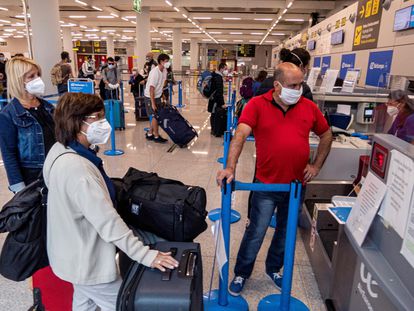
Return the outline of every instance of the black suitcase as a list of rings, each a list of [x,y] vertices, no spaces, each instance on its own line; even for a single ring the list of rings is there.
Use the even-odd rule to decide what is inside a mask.
[[[120,215],[130,227],[147,231],[153,233],[162,238],[169,241],[186,242],[191,242],[200,234],[207,229],[206,216],[207,216],[206,207],[207,198],[205,190],[201,187],[185,185],[179,181],[159,177],[156,173],[149,173],[130,168],[122,180],[122,187],[119,180],[115,181],[117,191],[118,211]]]
[[[176,259],[179,261],[179,267],[171,271],[162,272],[156,269],[151,269],[137,263],[135,263],[131,266],[124,279],[119,291],[117,301],[116,311],[203,311],[203,286],[202,265],[200,245],[196,243],[160,242],[155,245],[154,249],[166,252],[171,251]]]
[[[158,110],[155,115],[156,119],[163,130],[167,133],[174,143],[180,147],[184,147],[192,140],[198,135],[194,128],[192,126],[179,112],[175,106],[168,105]]]
[[[135,98],[134,96],[135,102],[135,117],[136,121],[144,121],[149,119],[149,117],[147,113],[146,108],[144,101],[144,97],[142,97],[136,96]]]
[[[211,115],[211,121],[210,119],[211,125],[211,133],[216,137],[220,137],[223,135],[227,128],[227,109],[221,108],[223,107],[219,107],[215,109],[215,110]]]

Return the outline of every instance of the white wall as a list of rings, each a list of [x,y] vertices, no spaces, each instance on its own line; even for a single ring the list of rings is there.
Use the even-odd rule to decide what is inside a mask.
[[[25,54],[26,52],[28,55],[28,51],[27,40],[25,39],[4,39],[7,44],[6,46],[1,45],[0,48],[0,52],[1,52],[5,53],[6,57],[10,58],[12,56],[17,53],[21,53]]]

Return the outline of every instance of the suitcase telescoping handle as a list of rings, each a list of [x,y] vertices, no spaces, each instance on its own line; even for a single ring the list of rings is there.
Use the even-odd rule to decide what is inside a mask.
[[[179,262],[179,266],[177,269],[177,274],[179,278],[193,278],[195,270],[198,253],[197,251],[189,249],[183,251],[182,255]],[[162,274],[162,281],[170,281],[172,272],[172,270],[168,269]],[[177,249],[173,248],[169,251],[171,251],[173,258],[176,254]],[[175,249],[175,254],[174,252]]]

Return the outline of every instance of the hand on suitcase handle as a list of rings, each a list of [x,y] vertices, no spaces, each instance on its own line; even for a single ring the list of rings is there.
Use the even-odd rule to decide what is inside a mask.
[[[151,268],[155,268],[160,270],[160,271],[164,272],[167,270],[164,268],[173,269],[177,268],[179,264],[178,261],[171,257],[171,252],[166,253],[162,252],[159,252],[158,254],[151,265]]]

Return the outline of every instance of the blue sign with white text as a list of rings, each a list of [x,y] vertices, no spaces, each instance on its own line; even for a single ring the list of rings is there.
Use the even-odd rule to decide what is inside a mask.
[[[331,56],[326,56],[322,58],[321,73],[323,75],[325,74],[326,70],[330,68],[331,60]]]
[[[94,94],[94,85],[93,81],[73,81],[69,80],[68,83],[68,92],[73,93],[79,93]]]
[[[321,58],[319,57],[315,57],[314,59],[314,63],[313,67],[316,68],[320,68],[321,64]]]
[[[355,63],[356,55],[355,53],[351,54],[346,54],[342,55],[341,65],[340,70],[339,77],[342,79],[344,79],[349,68],[350,69],[351,69],[355,67]]]
[[[392,49],[387,51],[375,52],[371,52],[369,56],[366,81],[366,85],[378,87],[385,87],[387,84],[387,79],[390,73],[391,66],[393,54]]]

